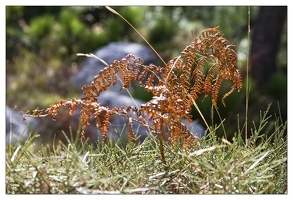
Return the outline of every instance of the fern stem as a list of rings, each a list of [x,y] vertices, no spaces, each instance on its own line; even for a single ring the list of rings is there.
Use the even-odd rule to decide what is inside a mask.
[[[168,169],[165,158],[164,152],[163,141],[161,133],[159,136],[159,140],[160,146],[159,147],[161,156],[165,171],[169,170]]]

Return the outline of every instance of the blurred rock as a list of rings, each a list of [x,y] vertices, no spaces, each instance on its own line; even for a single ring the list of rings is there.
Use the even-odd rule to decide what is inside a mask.
[[[145,65],[152,63],[155,64],[158,62],[158,57],[153,51],[153,50],[146,46],[141,45],[136,43],[122,42],[113,42],[108,45],[100,48],[96,50],[93,54],[102,59],[109,65],[115,60],[120,60],[125,57],[129,54],[132,54],[143,59]],[[80,71],[71,79],[71,83],[75,86],[81,88],[83,85],[90,84],[95,76],[99,73],[99,71],[106,67],[102,62],[95,58],[87,58],[82,65]],[[108,89],[118,91],[120,88],[120,84],[116,84],[116,85]]]
[[[32,119],[28,116],[24,122],[23,119],[23,115],[15,110],[7,106],[6,107],[6,144],[15,144],[18,142],[23,143],[28,137],[30,132],[36,127],[38,123],[36,119]]]
[[[107,106],[111,108],[122,106],[124,107],[129,106],[139,107],[146,102],[140,100],[134,99],[134,100],[128,96],[119,94],[119,93],[111,91],[105,91],[100,94],[99,99],[99,103],[103,106]],[[128,128],[127,125],[129,120],[123,117],[119,116],[112,115],[110,121],[111,125],[108,134],[108,138],[112,138],[114,141],[118,139],[120,133],[123,139],[127,139]],[[86,130],[86,136],[89,137],[91,142],[98,141],[96,140],[101,139],[102,132],[96,128],[94,120],[90,120],[91,125],[86,127],[85,132]],[[203,127],[195,121],[192,121],[191,125],[187,125],[187,120],[184,119],[183,122],[192,133],[197,136],[200,137],[204,136],[205,131]],[[133,122],[133,129],[135,134],[137,133],[139,137],[139,141],[141,142],[147,137],[149,132],[147,128],[139,124],[140,123]],[[80,108],[79,110],[73,113],[70,124],[71,127],[76,127],[73,129],[77,129],[76,125],[78,125]]]

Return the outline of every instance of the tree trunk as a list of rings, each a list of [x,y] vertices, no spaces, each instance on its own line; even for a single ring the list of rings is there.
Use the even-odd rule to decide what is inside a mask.
[[[252,31],[252,42],[250,54],[250,62],[251,72],[252,78],[257,82],[258,88],[262,89],[264,84],[268,81],[272,74],[277,71],[276,58],[277,54],[281,36],[283,29],[284,23],[286,19],[287,13],[287,6],[265,6],[261,7],[257,18],[254,24]]]

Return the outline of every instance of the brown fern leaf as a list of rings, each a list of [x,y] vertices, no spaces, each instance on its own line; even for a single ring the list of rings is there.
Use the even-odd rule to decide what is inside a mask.
[[[216,75],[218,72],[220,67],[218,63],[214,63],[216,64],[213,64],[210,68],[208,72],[205,80],[203,86],[203,91],[205,95],[205,96],[210,95],[213,89],[213,85]]]
[[[191,91],[192,97],[196,100],[197,95],[204,91],[206,96],[211,94],[213,105],[217,108],[217,100],[220,89],[223,79],[228,80],[232,80],[233,85],[230,91],[224,95],[224,97],[222,100],[223,105],[225,105],[223,99],[230,95],[235,89],[233,88],[241,89],[242,85],[241,77],[239,73],[235,67],[237,62],[237,55],[233,49],[235,46],[229,44],[228,40],[220,36],[220,31],[215,27],[203,31],[199,36],[199,40],[194,40],[199,44],[195,45],[198,49],[197,54],[201,56],[198,59],[197,66],[193,73],[194,80],[197,81],[193,87]],[[206,75],[204,72],[205,65],[211,66]]]
[[[135,80],[137,80],[137,76],[139,71],[139,69],[142,65],[143,61],[141,58],[136,58],[134,55],[130,54],[123,59],[119,61],[115,60],[112,64],[112,65],[110,66],[114,68],[116,72],[120,72],[122,83],[123,81],[123,86],[120,88],[126,88],[130,87],[131,83]]]
[[[212,100],[212,102],[215,108],[217,108],[217,102],[218,96],[220,89],[220,88],[222,84],[223,78],[219,72],[219,75],[218,75],[214,84],[212,88],[211,94]]]
[[[128,128],[128,137],[131,142],[134,142],[135,140],[135,136],[133,130],[132,118],[131,117],[127,118],[129,119]]]
[[[185,150],[187,148],[194,142],[199,140],[199,138],[194,135],[187,129],[185,125],[180,122],[176,122],[176,126],[172,126],[169,131],[169,141],[171,145],[173,145],[177,142],[180,141],[181,144],[185,144],[184,145]]]
[[[195,68],[192,72],[192,75],[191,80],[193,83],[189,90],[190,90],[189,96],[191,97],[188,100],[187,106],[189,109],[192,105],[194,103],[192,102],[197,100],[199,93],[200,95],[203,91],[204,84],[205,78],[205,66],[204,64],[206,59],[205,57],[201,57],[197,63],[195,63]]]
[[[181,85],[180,90],[181,88],[180,97],[184,99],[185,99],[184,96],[185,98],[188,94],[190,89],[191,81],[191,72],[192,70],[193,62],[190,62],[190,59],[187,59],[185,63],[181,68],[178,81],[182,84]]]
[[[240,73],[236,68],[237,56],[233,49],[235,46],[229,44],[228,40],[222,37],[217,27],[204,30],[200,33],[198,39],[195,35],[192,43],[181,52],[180,56],[173,59],[168,62],[164,68],[153,64],[143,65],[143,60],[131,54],[120,60],[116,60],[102,70],[96,75],[91,83],[82,87],[85,97],[80,99],[62,100],[46,110],[44,115],[40,111],[36,110],[37,116],[41,116],[49,115],[53,120],[62,107],[67,107],[68,115],[71,115],[77,108],[79,104],[81,107],[80,116],[83,135],[86,127],[90,125],[89,120],[94,118],[96,127],[102,130],[103,141],[107,140],[111,116],[116,115],[128,119],[128,137],[130,141],[135,141],[135,137],[133,129],[133,121],[150,128],[151,132],[158,136],[161,144],[163,138],[169,141],[172,146],[178,139],[187,149],[197,138],[186,127],[182,122],[183,118],[191,122],[191,109],[193,102],[197,100],[200,94],[210,95],[212,99],[212,104],[217,108],[217,101],[219,94],[220,88],[224,80],[232,81],[231,90],[222,97],[222,102],[225,107],[224,99],[236,90],[240,90],[242,86],[242,81]],[[118,78],[122,89],[130,87],[134,80],[140,86],[153,95],[152,99],[139,107],[116,107],[111,109],[100,105],[98,101],[100,93],[117,84]],[[148,119],[149,123],[145,120]]]
[[[231,90],[224,95],[222,99],[222,103],[226,108],[225,102],[224,104],[224,99],[230,95],[230,94],[236,90],[237,90],[239,91],[242,87],[242,80],[241,75],[239,71],[240,70],[236,70],[233,75],[234,77],[233,79],[232,77],[233,86],[232,84]]]
[[[96,119],[95,121],[97,129],[98,128],[100,128],[103,134],[103,141],[106,141],[107,139],[107,133],[109,129],[110,113],[109,114],[110,110],[106,107],[101,106],[97,109],[95,109],[95,114],[94,118]]]
[[[156,96],[160,95],[160,92],[161,94],[163,88],[165,88],[164,84],[160,76],[164,71],[164,68],[162,68],[152,64],[151,64],[147,66],[143,66],[143,70],[139,76],[138,75],[137,80],[138,84],[145,88],[146,91]]]
[[[209,28],[205,30],[203,30],[199,35],[199,39],[201,40],[205,40],[203,39],[209,38],[216,37],[220,35],[220,31],[218,30],[219,26],[213,28]]]

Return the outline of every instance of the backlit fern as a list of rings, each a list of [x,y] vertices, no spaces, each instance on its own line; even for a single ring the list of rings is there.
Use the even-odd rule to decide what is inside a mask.
[[[172,146],[179,138],[186,148],[199,138],[190,132],[182,122],[182,118],[186,118],[190,122],[192,117],[191,113],[191,109],[200,94],[207,96],[211,96],[213,106],[217,108],[217,101],[219,93],[223,80],[228,80],[232,81],[231,89],[221,98],[224,106],[224,99],[230,95],[233,91],[242,89],[242,82],[240,72],[235,68],[237,60],[237,55],[233,49],[235,46],[229,44],[228,40],[222,37],[218,27],[207,29],[201,32],[199,37],[194,36],[194,41],[182,51],[180,56],[169,61],[166,65],[162,67],[152,64],[144,65],[142,59],[130,54],[120,60],[116,60],[102,70],[96,75],[91,83],[82,87],[85,97],[77,99],[63,100],[51,106],[43,112],[34,109],[34,116],[44,117],[48,115],[55,120],[55,116],[62,107],[66,107],[69,116],[81,105],[80,115],[82,134],[83,137],[86,126],[90,125],[89,120],[94,118],[97,129],[98,128],[103,132],[103,141],[107,140],[107,135],[110,123],[110,119],[112,115],[117,115],[128,119],[128,134],[130,142],[135,140],[133,126],[133,122],[137,122],[143,126],[148,127],[152,134],[156,134],[162,143],[163,139],[169,141]],[[151,100],[140,106],[115,107],[111,109],[106,106],[101,106],[99,102],[99,95],[109,87],[113,86],[119,82],[121,85],[121,90],[130,87],[134,80],[140,86],[153,95]]]

